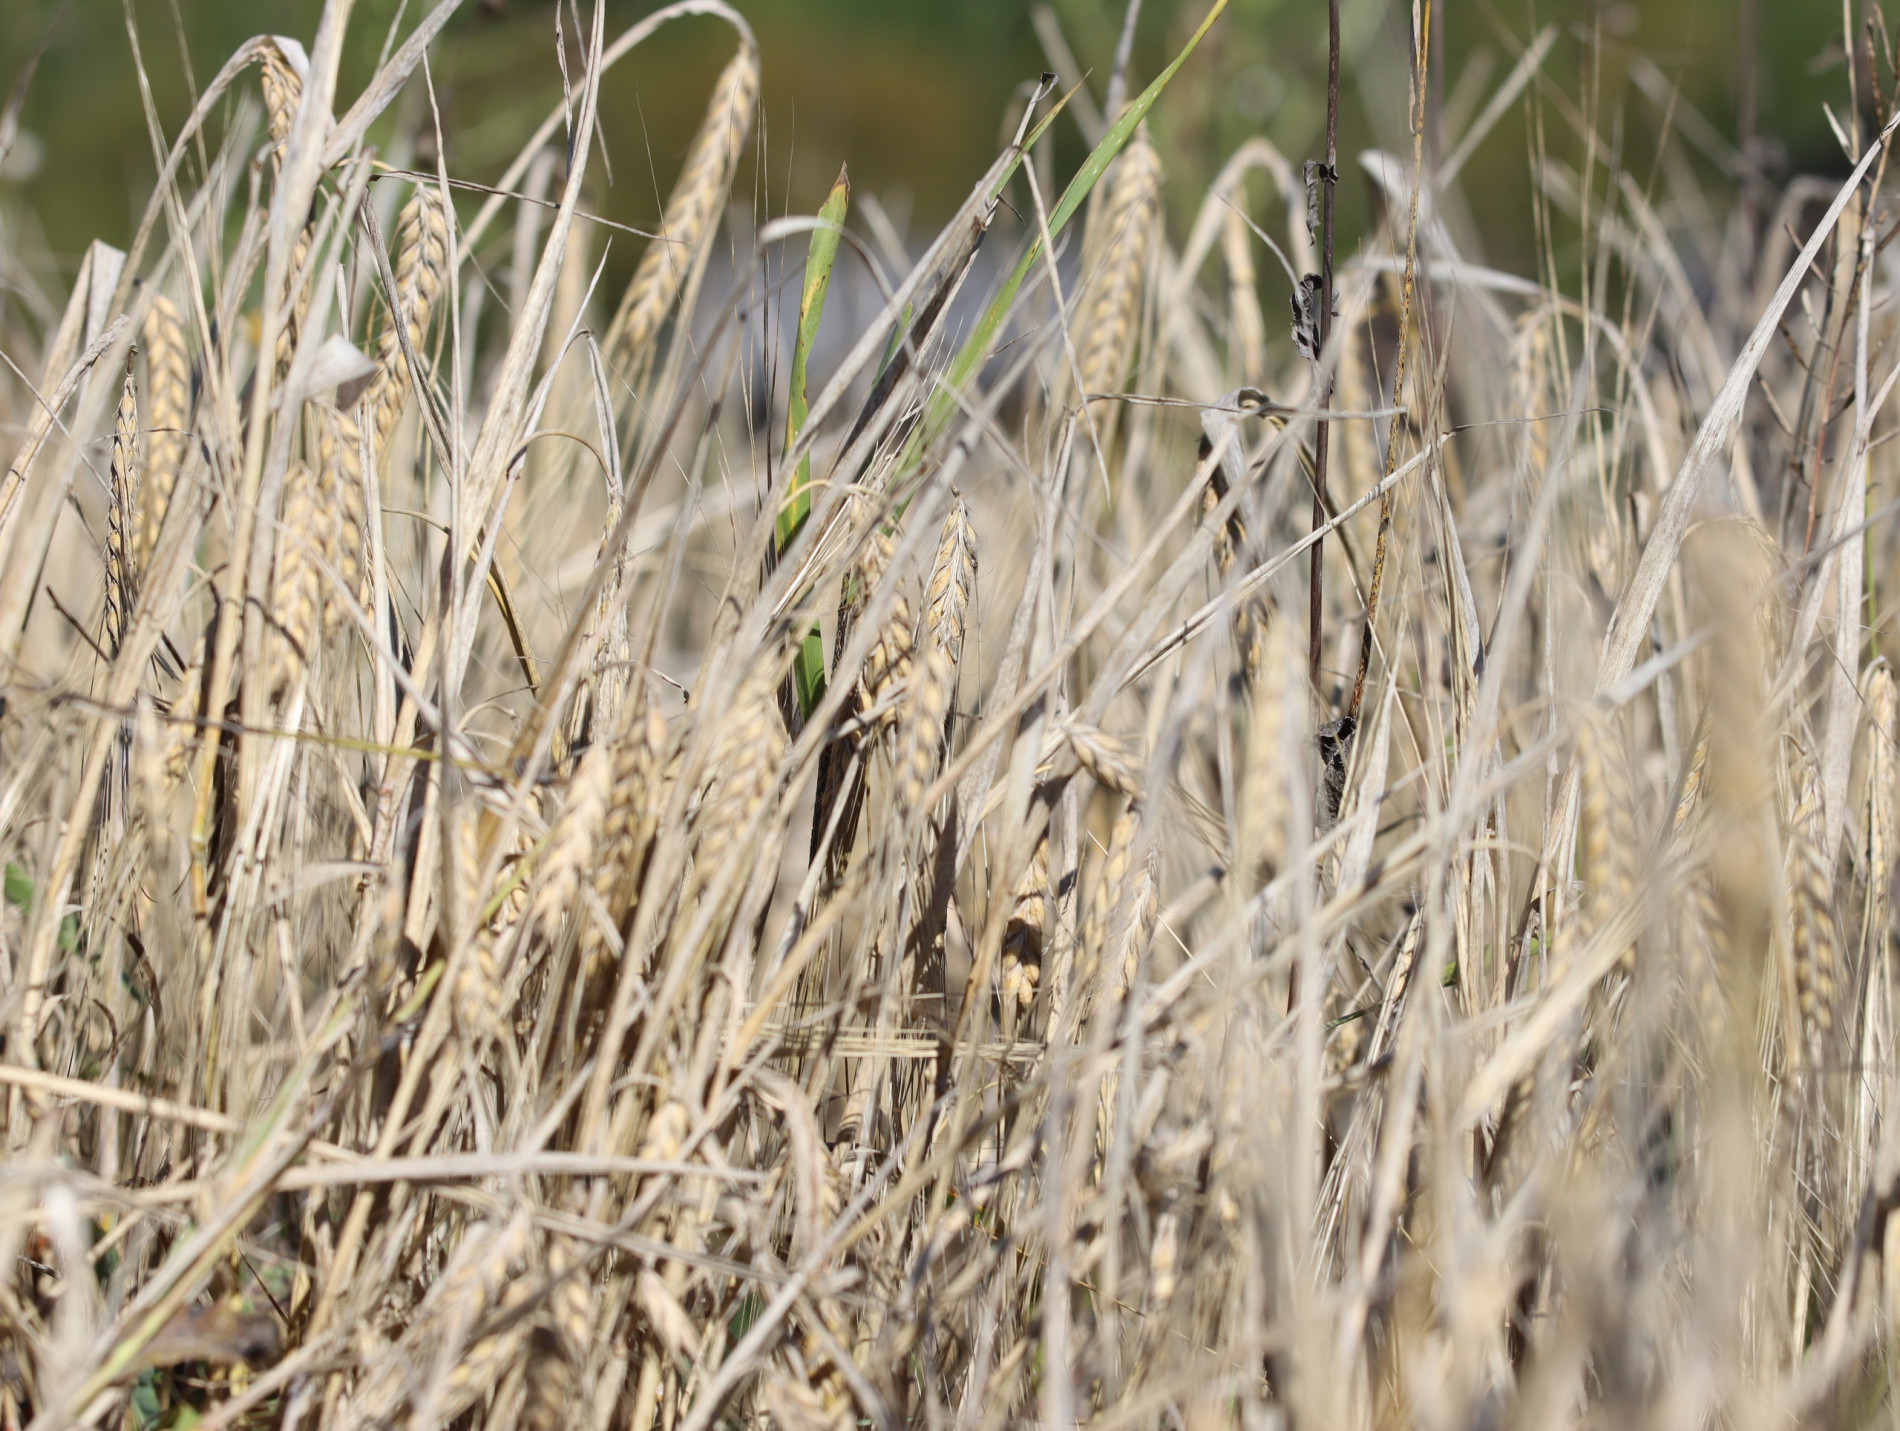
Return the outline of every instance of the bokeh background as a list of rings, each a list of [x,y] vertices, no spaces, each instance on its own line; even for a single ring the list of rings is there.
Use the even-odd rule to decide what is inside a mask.
[[[762,212],[812,211],[841,162],[915,233],[953,209],[999,146],[1019,86],[1049,64],[1032,5],[1024,0],[737,0],[760,35],[765,107],[748,179]],[[1845,170],[1821,105],[1843,106],[1847,84],[1838,0],[1439,0],[1432,133],[1458,134],[1541,26],[1557,25],[1562,36],[1546,64],[1553,96],[1592,96],[1625,139],[1625,163],[1645,174],[1663,123],[1684,123],[1627,82],[1633,57],[1653,63],[1720,138],[1743,146],[1766,177]],[[140,99],[124,0],[0,0],[0,84],[9,88],[37,47],[51,39],[21,115],[25,134],[0,179],[37,223],[42,260],[69,272],[92,237],[122,244],[150,189],[154,147]],[[1156,114],[1155,129],[1184,207],[1225,155],[1251,133],[1264,133],[1295,163],[1319,149],[1324,105],[1324,0],[1232,0],[1228,15]],[[560,92],[553,31],[572,0],[468,0],[440,43],[432,71],[456,177],[494,178]],[[594,210],[627,225],[651,223],[731,43],[725,26],[711,18],[673,24],[616,69],[601,107],[612,178],[589,197]],[[322,0],[129,0],[158,123],[171,134],[188,105],[193,73],[202,80],[248,35],[266,31],[310,38]],[[1371,143],[1403,150],[1411,6],[1400,0],[1344,0],[1346,74],[1341,149],[1348,157]],[[1465,239],[1494,264],[1520,268],[1534,253],[1526,121],[1520,104],[1481,149],[1465,181],[1477,230]],[[1100,99],[1120,23],[1123,0],[1051,0],[1047,7]],[[1203,0],[1145,0],[1135,54],[1135,82],[1151,78],[1203,12]],[[350,96],[374,65],[377,34],[413,24],[427,0],[358,0],[342,88]],[[1350,166],[1342,197],[1345,242],[1369,213],[1365,183]],[[1561,152],[1568,139],[1560,97],[1546,115],[1544,143]],[[610,6],[610,36],[655,7],[649,0]],[[637,243],[609,255],[609,288],[637,259]],[[1083,149],[1076,126],[1062,125],[1058,141],[1072,161]]]

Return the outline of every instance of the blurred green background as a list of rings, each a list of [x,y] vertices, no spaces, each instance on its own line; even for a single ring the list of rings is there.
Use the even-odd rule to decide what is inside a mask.
[[[1019,86],[1047,63],[1026,0],[737,0],[762,43],[765,103],[755,162],[740,180],[771,213],[814,209],[840,160],[915,231],[951,211],[996,150]],[[1581,110],[1594,90],[1601,130],[1619,135],[1630,167],[1646,175],[1663,115],[1624,83],[1631,55],[1645,55],[1731,141],[1749,97],[1739,80],[1753,31],[1754,123],[1769,175],[1845,168],[1820,106],[1847,112],[1839,0],[1466,0],[1437,6],[1435,123],[1452,138],[1502,80],[1530,35],[1550,23],[1563,35],[1545,66],[1551,85]],[[26,137],[0,177],[0,196],[39,227],[12,233],[68,272],[91,237],[124,243],[156,169],[121,0],[0,0],[0,86],[10,87],[43,37],[51,41],[21,113]],[[1325,43],[1325,0],[1236,0],[1156,114],[1155,129],[1170,168],[1169,200],[1182,222],[1221,159],[1250,134],[1265,132],[1296,165],[1321,145]],[[468,0],[439,43],[432,66],[454,176],[492,180],[561,91],[554,41],[557,0]],[[594,209],[629,225],[652,222],[732,40],[723,23],[698,17],[671,25],[614,70],[601,108],[612,182],[598,171]],[[322,0],[130,0],[159,124],[173,134],[188,106],[191,72],[202,83],[246,36],[265,31],[310,39]],[[1371,142],[1403,149],[1411,6],[1401,0],[1344,0],[1347,66],[1341,151],[1346,159]],[[1519,267],[1532,257],[1526,145],[1521,103],[1478,154],[1463,183],[1488,259]],[[1099,101],[1123,10],[1122,0],[1053,0],[1052,8]],[[341,87],[346,100],[365,82],[391,25],[412,26],[427,0],[358,0]],[[1146,0],[1139,27],[1133,79],[1145,84],[1198,21],[1208,0]],[[1344,242],[1366,213],[1365,184],[1351,168],[1342,191]],[[1564,153],[1574,132],[1557,103],[1545,105],[1547,142]],[[655,7],[648,0],[609,7],[610,37]],[[1059,164],[1083,152],[1076,127],[1061,125]],[[636,248],[621,243],[609,269],[630,268]]]

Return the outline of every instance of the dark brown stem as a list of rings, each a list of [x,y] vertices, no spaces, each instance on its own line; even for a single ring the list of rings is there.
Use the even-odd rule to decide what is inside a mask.
[[[1340,37],[1339,0],[1328,0],[1328,87],[1325,162],[1319,180],[1321,185],[1322,269],[1316,330],[1321,409],[1330,409],[1333,389],[1330,339],[1334,300],[1334,222],[1337,167]],[[1320,695],[1323,611],[1323,541],[1316,540],[1311,547],[1309,589],[1309,681],[1315,708],[1326,715],[1326,703]],[[1327,478],[1330,447],[1330,421],[1320,418],[1315,438],[1312,528],[1316,533],[1328,521]],[[1291,1017],[1299,998],[1299,970],[1296,962],[1288,976],[1287,1013]]]
[[[1318,330],[1322,390],[1320,407],[1329,408],[1333,385],[1327,365],[1330,353],[1329,343],[1334,302],[1334,220],[1337,173],[1337,147],[1340,41],[1339,0],[1329,0],[1329,47],[1325,168],[1322,172],[1322,269]],[[1309,594],[1309,680],[1316,702],[1319,698],[1322,656],[1323,593],[1323,542],[1316,540],[1311,548]],[[1315,439],[1313,527],[1316,532],[1327,522],[1327,480],[1330,446],[1330,422],[1320,419]]]

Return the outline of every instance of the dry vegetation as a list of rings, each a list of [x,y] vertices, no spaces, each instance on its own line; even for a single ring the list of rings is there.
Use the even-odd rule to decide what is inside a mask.
[[[818,220],[746,217],[760,57],[742,18],[717,0],[681,0],[609,43],[601,10],[565,11],[566,100],[491,193],[456,187],[419,61],[455,0],[434,11],[351,106],[334,93],[341,0],[308,46],[262,37],[231,58],[175,133],[152,121],[159,182],[128,251],[93,245],[69,290],[5,244],[8,468],[0,483],[0,851],[0,1426],[1344,1426],[1767,1425],[1883,1419],[1900,1289],[1891,878],[1896,849],[1892,418],[1900,272],[1883,184],[1893,68],[1876,19],[1840,123],[1855,179],[1771,188],[1663,86],[1643,128],[1588,82],[1602,36],[1541,34],[1487,100],[1427,147],[1419,74],[1409,152],[1339,162],[1385,198],[1373,230],[1332,240],[1332,182],[1254,139],[1198,197],[1172,188],[1144,120],[1174,75],[1112,79],[1106,106],[1032,83],[1011,144],[920,258],[842,178]],[[588,218],[595,107],[615,60],[677,15],[723,19],[738,40],[649,244]],[[1541,241],[1534,274],[1497,273],[1456,251],[1457,173],[1498,118],[1524,113]],[[825,329],[827,282],[882,285],[862,332]],[[1050,125],[1080,124],[1094,155],[1063,188],[1048,163]],[[646,245],[623,297],[596,285],[606,243]],[[1278,253],[1313,280],[1284,314]]]

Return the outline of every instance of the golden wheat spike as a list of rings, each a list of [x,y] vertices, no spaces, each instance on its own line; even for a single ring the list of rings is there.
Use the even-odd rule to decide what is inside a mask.
[[[1253,259],[1253,237],[1246,220],[1237,209],[1229,208],[1223,218],[1221,232],[1221,247],[1228,278],[1229,305],[1231,310],[1230,360],[1235,368],[1234,380],[1241,383],[1257,383],[1262,379],[1265,369],[1265,326],[1258,298],[1257,275]]]
[[[1863,777],[1865,810],[1863,867],[1867,872],[1868,899],[1865,936],[1869,950],[1886,950],[1889,932],[1891,894],[1888,875],[1895,852],[1895,738],[1900,732],[1900,696],[1891,666],[1881,660],[1870,667],[1863,680],[1867,728]]]
[[[787,739],[776,696],[783,670],[772,646],[755,651],[713,747],[709,768],[716,773],[716,785],[704,802],[699,816],[700,840],[696,861],[702,886],[721,878],[722,865],[738,845],[773,788]]]
[[[946,516],[926,595],[925,616],[930,632],[939,645],[954,656],[962,652],[969,605],[974,593],[978,567],[975,534],[967,505],[959,498],[954,499]]]
[[[420,361],[427,331],[446,278],[449,247],[449,215],[434,184],[420,183],[398,217],[393,259],[394,302],[411,349]],[[396,319],[386,316],[377,341],[377,369],[367,394],[376,449],[380,461],[410,391],[411,377]]]
[[[289,371],[308,310],[311,277],[309,266],[314,236],[314,224],[306,224],[299,232],[293,242],[288,268],[289,302],[275,350],[277,380],[281,382]]]
[[[612,783],[592,873],[593,888],[610,922],[618,929],[631,906],[645,872],[647,857],[665,796],[668,736],[666,724],[658,709],[649,705],[612,744]],[[585,920],[582,941],[588,978],[599,972],[605,957],[607,941],[594,920]]]
[[[534,918],[545,927],[573,905],[583,876],[593,864],[606,828],[608,807],[614,793],[616,748],[598,742],[581,754],[560,812],[552,825],[540,884],[534,899]]]
[[[1603,928],[1635,899],[1635,835],[1621,768],[1613,743],[1613,729],[1604,721],[1587,717],[1580,731],[1578,761],[1581,800],[1578,856],[1579,872],[1585,886],[1585,919],[1588,932]]]
[[[1027,1011],[1033,1004],[1041,978],[1045,930],[1050,891],[1050,845],[1045,833],[1038,843],[1028,865],[1013,891],[1013,904],[1004,936],[1002,990],[1006,1012],[1012,1002],[1018,1011]]]
[[[1081,966],[1084,978],[1099,968],[1108,955],[1118,909],[1132,909],[1133,892],[1129,884],[1133,867],[1133,851],[1141,820],[1140,800],[1130,800],[1117,817],[1083,916],[1080,932]]]
[[[701,250],[714,229],[751,124],[759,90],[759,64],[755,49],[745,43],[716,80],[708,107],[660,220],[659,237],[650,240],[616,313],[604,346],[611,364],[623,366],[640,355],[665,322]]]
[[[1791,951],[1801,1033],[1808,1053],[1817,1067],[1826,1067],[1845,978],[1838,923],[1834,911],[1834,890],[1821,829],[1821,811],[1818,781],[1808,778],[1802,795],[1788,821],[1786,867],[1791,917]]]
[[[914,644],[912,607],[901,589],[894,596],[891,611],[863,665],[859,687],[860,709],[867,714],[907,680],[912,669]],[[896,539],[890,532],[875,532],[855,575],[859,604],[870,601],[872,593],[882,580],[895,579],[889,570],[896,551]],[[880,724],[887,726],[895,719],[895,711],[887,711]]]
[[[956,669],[953,657],[933,640],[927,640],[915,655],[898,714],[894,756],[894,774],[897,808],[907,819],[924,819],[930,812],[922,808],[924,793],[936,774],[943,748],[944,731]]]
[[[294,461],[286,474],[271,589],[269,620],[271,630],[265,672],[266,688],[273,698],[282,696],[306,667],[321,629],[323,590],[320,570],[311,557],[313,547],[320,551],[324,504],[317,475],[306,463]]]
[[[1083,395],[1119,391],[1133,358],[1144,285],[1156,236],[1162,171],[1159,155],[1144,134],[1137,133],[1118,162],[1102,208],[1090,225],[1100,231],[1099,245],[1091,243],[1099,255],[1092,265],[1093,278],[1083,297],[1076,333],[1076,350]],[[1098,430],[1112,419],[1113,405],[1105,405],[1097,419]]]
[[[139,573],[135,564],[135,528],[139,491],[139,409],[132,350],[128,352],[111,448],[105,565],[105,631],[107,651],[115,657],[129,624],[132,607],[136,598]]]
[[[371,603],[360,425],[351,414],[326,405],[316,407],[319,490],[322,509],[318,521],[324,559],[336,574],[342,590],[366,611]],[[344,622],[344,608],[337,592],[327,590],[324,605],[324,631],[332,635]]]
[[[1289,852],[1289,834],[1295,806],[1288,778],[1297,768],[1288,757],[1304,741],[1305,729],[1298,717],[1303,707],[1292,673],[1299,658],[1286,622],[1276,622],[1266,630],[1260,679],[1249,688],[1246,722],[1245,754],[1238,805],[1238,852],[1247,892],[1285,870]]]
[[[191,371],[184,327],[178,308],[162,293],[155,293],[140,335],[146,359],[144,414],[146,433],[146,456],[134,536],[132,568],[136,571],[147,571],[190,448],[191,398]]]
[[[308,61],[302,47],[297,42],[274,36],[266,40],[259,54],[261,84],[264,96],[268,125],[273,148],[280,149],[288,137],[301,98]]]
[[[581,1249],[571,1238],[556,1236],[549,1240],[547,1271],[553,1282],[549,1297],[548,1324],[534,1329],[529,1341],[526,1396],[521,1423],[531,1431],[556,1431],[568,1425],[588,1357],[594,1308],[594,1288],[588,1276]]]

